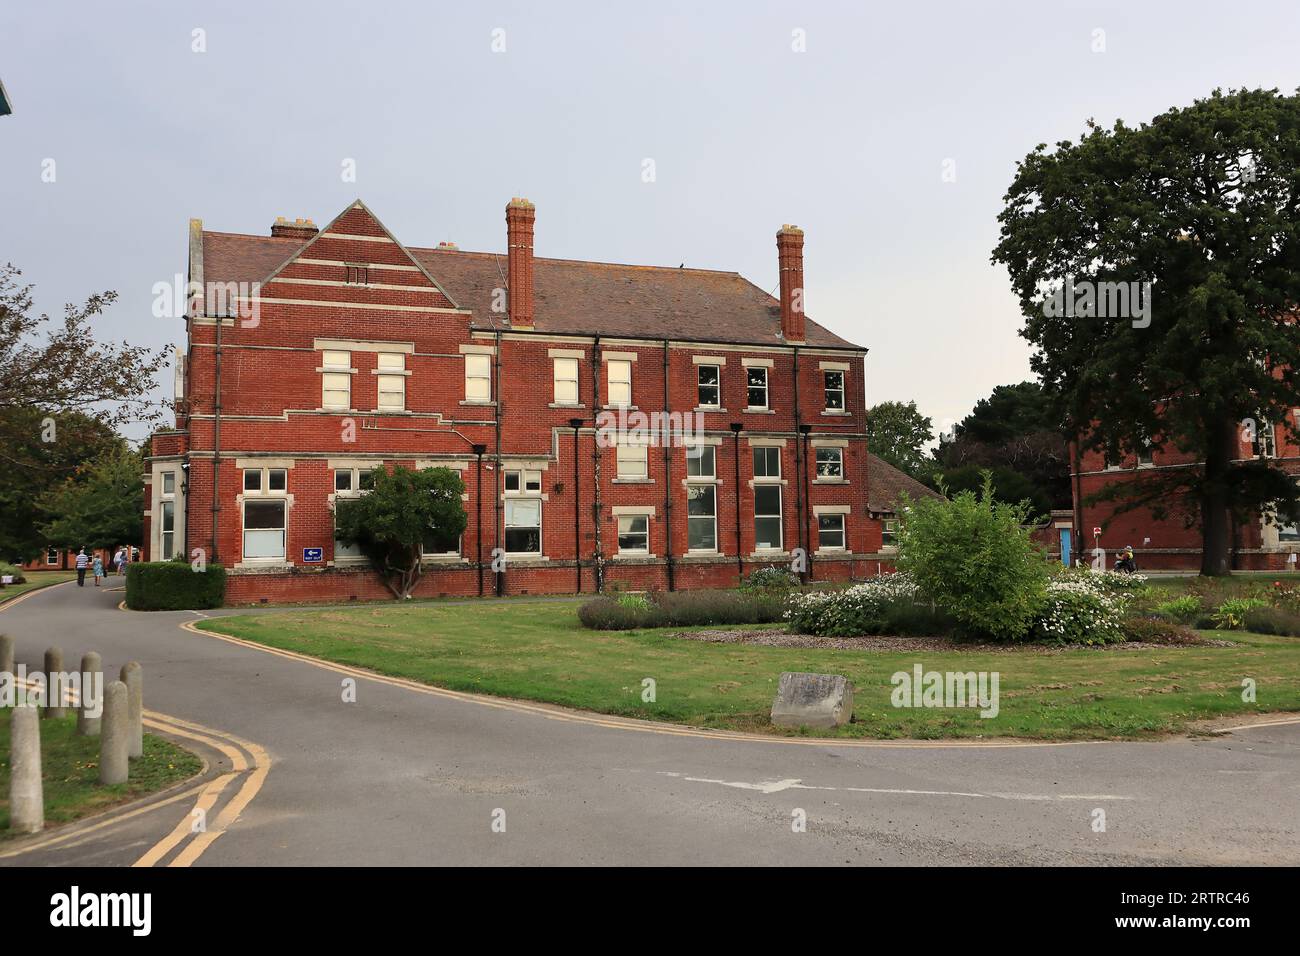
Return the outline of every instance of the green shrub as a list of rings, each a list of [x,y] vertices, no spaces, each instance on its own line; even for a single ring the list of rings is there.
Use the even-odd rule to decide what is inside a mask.
[[[742,580],[739,589],[742,593],[774,593],[783,594],[799,586],[801,581],[798,576],[789,570],[781,567],[770,566],[758,569]]]
[[[1174,645],[1187,645],[1201,643],[1194,631],[1181,624],[1146,616],[1132,616],[1123,620],[1121,625],[1124,641]]]
[[[651,603],[648,597],[642,594],[632,593],[620,593],[616,599],[618,604],[622,607],[633,610],[648,611],[651,607]]]
[[[1231,598],[1219,605],[1213,616],[1213,623],[1216,628],[1232,630],[1242,629],[1245,625],[1245,617],[1248,612],[1266,606],[1267,602],[1257,598]]]
[[[1153,609],[1154,614],[1174,622],[1189,625],[1194,623],[1200,617],[1202,609],[1200,599],[1195,595],[1190,594],[1156,605]]]
[[[769,623],[780,620],[784,610],[784,601],[776,597],[727,591],[686,591],[682,592],[657,592],[647,597],[639,595],[604,596],[593,599],[580,606],[577,616],[585,627],[600,630],[623,630],[643,628]]]
[[[1300,636],[1300,615],[1283,608],[1262,607],[1249,610],[1244,614],[1244,626],[1246,630],[1261,634],[1295,637]]]
[[[903,502],[905,516],[899,531],[898,568],[911,574],[922,593],[949,613],[967,632],[999,640],[1026,639],[1045,602],[1049,566],[1029,536],[1030,506],[1026,503],[1011,505],[993,499],[991,482],[987,475],[980,493],[964,491],[949,499],[925,499]]]
[[[0,577],[5,576],[12,576],[12,583],[17,584],[25,583],[27,579],[23,570],[16,565],[0,562]]]
[[[847,637],[882,634],[901,635],[935,635],[950,633],[956,625],[952,618],[921,598],[920,591],[908,573],[898,572],[877,577],[845,589],[806,593],[792,597],[788,603],[785,617],[792,632],[825,636]]]
[[[1033,633],[1036,638],[1061,644],[1101,645],[1120,642],[1125,639],[1122,627],[1127,597],[1108,590],[1106,583],[1094,579],[1088,574],[1057,578],[1048,585],[1043,610],[1034,622]]]
[[[128,608],[141,611],[199,609],[220,607],[224,601],[226,569],[219,565],[209,565],[201,572],[193,570],[189,564],[169,562],[133,562],[127,566],[126,603]]]

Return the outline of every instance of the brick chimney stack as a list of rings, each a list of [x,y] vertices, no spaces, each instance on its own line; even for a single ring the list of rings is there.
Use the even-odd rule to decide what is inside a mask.
[[[801,343],[805,341],[805,324],[803,254],[804,232],[796,226],[785,224],[777,234],[781,303],[781,329],[783,337],[790,343]]]
[[[296,238],[306,241],[315,237],[319,230],[311,219],[298,218],[291,223],[286,217],[278,216],[271,228],[271,236],[276,237]]]
[[[525,198],[515,197],[506,208],[506,219],[508,230],[508,287],[509,317],[512,328],[532,329],[534,325],[534,266],[533,261],[535,206]]]

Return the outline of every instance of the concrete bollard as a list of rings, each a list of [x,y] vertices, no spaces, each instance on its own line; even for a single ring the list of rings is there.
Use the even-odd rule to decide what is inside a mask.
[[[130,661],[121,668],[120,679],[128,691],[128,716],[127,720],[128,744],[128,755],[132,758],[140,758],[143,754],[143,727],[142,723],[143,701],[143,674],[141,665],[135,661]]]
[[[31,707],[19,707],[13,709],[11,721],[10,791],[9,796],[10,830],[21,833],[36,833],[43,829],[44,823],[39,718],[37,710]]]
[[[89,715],[88,708],[95,702],[90,700],[90,691],[98,679],[102,695],[102,662],[101,655],[94,651],[84,654],[81,663],[82,685],[77,717],[77,735],[82,736],[98,736],[101,731],[102,710],[99,717]],[[102,699],[98,702],[102,708]]]
[[[0,634],[0,672],[16,673],[14,667],[15,640],[11,635]]]
[[[105,687],[101,737],[99,779],[102,784],[115,784],[126,783],[128,776],[128,691],[126,685],[120,681],[114,681]]]
[[[59,675],[63,673],[63,654],[61,649],[57,647],[51,647],[45,652],[44,661],[45,678],[47,683],[47,706],[44,713],[45,718],[63,718],[66,714],[65,704],[66,700]]]

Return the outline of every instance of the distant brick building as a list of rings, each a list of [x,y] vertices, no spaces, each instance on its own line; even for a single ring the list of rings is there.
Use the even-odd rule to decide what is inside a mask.
[[[893,559],[885,527],[900,482],[866,451],[864,350],[805,318],[803,310],[803,231],[788,226],[778,232],[779,300],[732,272],[534,258],[534,206],[517,198],[506,207],[508,251],[505,255],[403,246],[359,200],[320,231],[309,221],[277,221],[268,236],[207,232],[197,219],[190,223],[190,297],[176,430],[156,434],[147,464],[147,557],[156,561],[199,548],[230,569],[228,600],[341,600],[385,597],[388,591],[363,558],[334,538],[334,502],[365,492],[369,471],[397,465],[450,467],[464,477],[469,526],[460,540],[428,541],[422,595],[592,591],[599,581],[634,588],[728,587],[760,565],[785,564],[802,547],[812,579],[846,579],[878,573]],[[637,424],[636,412],[703,425],[678,444],[597,426],[603,421]],[[868,494],[873,471],[880,470],[878,503]],[[494,551],[506,561],[499,578],[491,566]]]
[[[1077,457],[1072,476],[1074,511],[1070,532],[1076,560],[1092,560],[1095,547],[1104,550],[1107,567],[1112,566],[1116,552],[1131,544],[1141,570],[1200,570],[1202,557],[1201,532],[1194,522],[1189,526],[1185,516],[1171,513],[1159,520],[1145,507],[1121,513],[1117,503],[1087,501],[1113,483],[1139,481],[1146,475],[1160,470],[1198,468],[1198,460],[1171,447],[1109,463],[1102,452],[1085,452]],[[1300,526],[1273,523],[1257,513],[1247,520],[1234,522],[1230,531],[1230,568],[1236,570],[1284,570],[1297,568],[1294,557],[1300,550]],[[1271,459],[1283,470],[1300,478],[1300,448],[1291,441],[1285,428],[1264,423],[1255,434],[1239,433],[1238,460]]]

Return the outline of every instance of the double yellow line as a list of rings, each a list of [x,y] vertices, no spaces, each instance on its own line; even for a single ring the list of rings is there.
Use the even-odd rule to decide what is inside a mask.
[[[208,745],[222,752],[231,761],[231,769],[222,773],[202,787],[195,805],[173,830],[131,865],[138,867],[150,867],[158,864],[180,846],[180,851],[166,865],[170,867],[187,867],[193,864],[212,843],[232,826],[263,786],[272,764],[271,758],[261,746],[238,737],[191,722],[147,711],[143,721],[149,728]],[[243,783],[209,823],[208,816],[228,787],[243,775]],[[195,827],[196,813],[203,822],[201,827]]]

